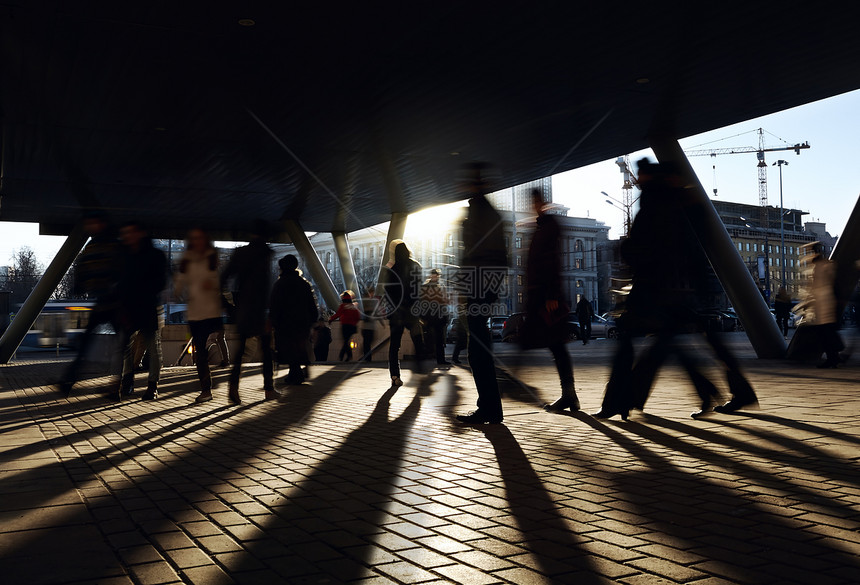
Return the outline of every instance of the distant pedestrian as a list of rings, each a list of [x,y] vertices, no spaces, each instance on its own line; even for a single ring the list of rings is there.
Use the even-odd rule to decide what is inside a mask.
[[[362,300],[363,312],[361,323],[361,328],[363,359],[366,362],[371,362],[373,347],[380,322],[383,316],[383,312],[379,297],[377,296],[375,287],[372,286],[367,288],[367,296]]]
[[[400,242],[394,247],[394,263],[383,272],[382,283],[384,287],[384,295],[383,300],[390,325],[390,335],[388,360],[392,387],[402,386],[399,356],[404,332],[409,332],[415,345],[416,361],[423,355],[423,345],[420,329],[419,317],[414,309],[422,279],[422,268],[411,256],[411,252],[405,242]]]
[[[582,295],[576,306],[576,313],[579,324],[580,334],[582,339],[583,345],[587,344],[591,337],[592,333],[592,321],[595,315],[591,302],[583,295]]]
[[[342,292],[341,299],[341,303],[336,312],[329,320],[330,323],[338,319],[341,323],[341,333],[343,341],[338,360],[342,361],[352,361],[353,357],[352,346],[352,338],[357,332],[358,324],[361,319],[361,313],[353,299],[354,291],[349,290]]]
[[[158,385],[162,360],[159,315],[161,304],[160,296],[166,285],[168,266],[164,253],[155,248],[142,224],[132,221],[123,225],[120,230],[120,239],[122,243],[121,270],[117,287],[119,304],[118,320],[121,326],[124,355],[120,386],[117,395],[117,399],[132,395],[134,388],[135,345],[138,340],[148,355],[148,379],[147,388],[142,400],[154,400],[158,398]]]
[[[235,319],[239,341],[229,382],[228,399],[235,405],[241,404],[239,389],[242,363],[248,339],[258,338],[263,361],[262,368],[265,399],[270,400],[277,398],[273,382],[273,368],[270,327],[267,318],[267,314],[271,290],[271,268],[273,252],[266,243],[268,228],[266,222],[259,220],[253,224],[248,245],[236,249],[221,276],[222,288],[228,288],[229,283],[233,282],[233,298],[235,306]]]
[[[531,192],[532,205],[537,215],[536,224],[528,254],[526,267],[527,287],[527,313],[525,323],[525,347],[547,347],[553,356],[561,384],[561,397],[545,407],[550,411],[579,410],[580,403],[575,391],[573,368],[566,345],[569,308],[562,291],[561,229],[558,220],[552,215],[546,213],[546,206],[541,190],[534,188]]]
[[[194,401],[204,402],[212,399],[213,384],[208,356],[208,339],[212,335],[223,331],[223,311],[219,272],[219,261],[217,252],[205,231],[196,227],[189,232],[186,245],[186,250],[181,259],[174,280],[175,292],[187,300],[186,313],[195,353],[195,360],[201,391]]]
[[[811,260],[812,267],[812,284],[811,289],[814,311],[814,321],[820,345],[825,355],[825,360],[818,364],[818,368],[837,368],[840,361],[839,353],[844,347],[838,332],[839,326],[839,321],[837,313],[837,300],[835,287],[836,265],[822,254],[819,244]]]
[[[289,384],[302,384],[306,379],[306,372],[301,371],[303,366],[308,366],[310,362],[310,342],[311,328],[318,318],[316,299],[311,285],[301,274],[298,268],[298,259],[292,255],[287,255],[279,260],[280,275],[273,288],[270,305],[270,319],[274,331],[275,345],[279,363],[288,364],[289,371],[285,381]]]
[[[90,237],[90,241],[78,257],[75,266],[75,277],[74,286],[76,294],[94,301],[94,305],[87,315],[88,320],[85,331],[79,339],[77,354],[65,373],[59,385],[60,391],[67,396],[71,393],[73,386],[79,379],[80,369],[99,327],[105,324],[112,324],[115,330],[119,331],[117,320],[118,298],[116,289],[120,266],[120,245],[114,230],[111,230],[106,217],[102,212],[94,212],[87,215],[84,220],[85,231]]]
[[[449,299],[447,291],[440,279],[442,270],[435,268],[430,271],[430,276],[421,286],[419,297],[420,299],[421,317],[425,324],[436,361],[437,365],[450,365],[445,356],[445,336],[448,319],[448,311]]]
[[[478,395],[477,410],[465,415],[458,415],[456,420],[468,424],[497,424],[503,422],[503,413],[492,348],[492,338],[488,323],[488,319],[498,307],[498,302],[506,280],[508,263],[502,219],[485,196],[488,186],[481,175],[481,165],[473,166],[474,175],[464,186],[470,195],[468,211],[462,225],[464,246],[461,266],[460,285],[465,287],[467,301],[465,310],[468,330],[468,356]]]
[[[327,319],[321,317],[312,328],[312,337],[314,356],[315,362],[324,362],[328,360],[328,356],[330,349],[330,345],[332,341],[332,334]]]
[[[781,286],[778,290],[774,303],[774,311],[778,326],[786,338],[788,335],[788,329],[790,312],[792,307],[792,302],[791,297],[784,286]]]

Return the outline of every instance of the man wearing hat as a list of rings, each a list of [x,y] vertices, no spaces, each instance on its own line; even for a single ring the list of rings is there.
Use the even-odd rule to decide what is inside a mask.
[[[446,289],[440,280],[441,269],[435,268],[430,271],[430,277],[422,284],[419,299],[419,306],[421,310],[421,317],[426,326],[426,330],[431,334],[437,365],[450,365],[445,356],[445,330],[448,320],[449,299]]]

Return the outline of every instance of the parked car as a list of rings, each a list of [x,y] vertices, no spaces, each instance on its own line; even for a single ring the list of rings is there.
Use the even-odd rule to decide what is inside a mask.
[[[501,316],[495,316],[490,318],[490,328],[492,339],[495,341],[502,341],[504,338],[503,332],[505,323],[509,317]]]
[[[502,332],[502,341],[507,342],[511,342],[518,341],[525,321],[525,313],[520,312],[510,315],[504,322]]]
[[[618,337],[617,326],[614,320],[600,315],[594,315],[592,318],[592,325],[591,338],[605,338],[614,339]],[[568,316],[569,335],[571,340],[576,340],[581,339],[580,324],[576,313],[571,312]]]
[[[727,332],[736,330],[738,326],[738,319],[733,315],[725,311],[715,309],[700,311],[699,315],[703,320],[705,326],[708,331],[719,332]]]

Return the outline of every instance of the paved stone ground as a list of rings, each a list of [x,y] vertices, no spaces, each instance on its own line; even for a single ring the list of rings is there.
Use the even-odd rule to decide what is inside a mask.
[[[694,421],[687,416],[696,407],[689,385],[675,365],[665,368],[646,411],[626,422],[544,413],[538,405],[555,397],[558,383],[546,351],[518,358],[513,348],[500,347],[500,362],[529,386],[505,382],[505,425],[470,428],[452,422],[452,413],[464,410],[474,401],[474,387],[466,368],[407,375],[407,386],[391,392],[382,366],[319,365],[309,386],[282,388],[280,401],[262,403],[258,370],[251,365],[242,385],[243,406],[227,405],[225,370],[219,370],[215,401],[194,406],[195,374],[191,368],[165,368],[160,401],[107,402],[101,394],[113,381],[99,376],[83,383],[67,401],[50,386],[65,364],[61,361],[20,362],[0,368],[0,583],[206,584],[239,583],[599,583],[860,583],[860,402],[857,366],[823,371],[807,365],[754,360],[742,334],[732,338],[761,400],[761,410]],[[612,341],[571,346],[577,369],[577,383],[585,412],[599,408]]]

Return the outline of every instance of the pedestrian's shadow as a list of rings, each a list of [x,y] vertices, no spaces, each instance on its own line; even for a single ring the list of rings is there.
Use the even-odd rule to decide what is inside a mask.
[[[582,540],[569,526],[569,521],[562,516],[546,488],[511,431],[505,425],[486,425],[480,428],[492,445],[497,457],[500,473],[502,477],[510,510],[525,538],[523,544],[535,558],[543,574],[572,583],[585,584],[602,582],[582,545]]]

